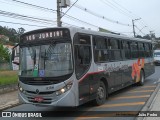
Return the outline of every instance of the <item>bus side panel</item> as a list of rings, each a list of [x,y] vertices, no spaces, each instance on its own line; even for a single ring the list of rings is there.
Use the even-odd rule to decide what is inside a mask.
[[[80,105],[84,103],[89,101],[89,94],[90,96],[89,91],[89,87],[91,76],[86,76],[84,79],[80,80],[79,85],[79,105]]]
[[[132,72],[132,67],[130,63],[133,61],[130,61],[126,62],[128,61],[123,61],[122,64],[122,68],[121,66],[122,72],[122,81],[123,87],[127,86],[133,83],[133,80],[131,76]]]
[[[102,73],[89,73],[87,74],[83,77],[84,78],[80,80],[79,85],[79,103],[80,105],[87,102],[95,99],[97,94],[97,90],[99,85],[99,82],[103,75],[104,77],[104,74]]]

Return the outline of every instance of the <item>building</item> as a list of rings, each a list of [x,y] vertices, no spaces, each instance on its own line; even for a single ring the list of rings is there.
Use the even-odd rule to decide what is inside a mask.
[[[4,35],[0,35],[0,39],[2,39],[8,42],[9,41],[9,37],[8,37]]]
[[[3,45],[3,47],[8,49],[9,53],[12,54],[12,48],[15,46],[7,45]],[[19,65],[13,64],[12,62],[12,66],[13,70],[19,70]],[[17,62],[19,62],[19,57],[15,57],[14,61]]]

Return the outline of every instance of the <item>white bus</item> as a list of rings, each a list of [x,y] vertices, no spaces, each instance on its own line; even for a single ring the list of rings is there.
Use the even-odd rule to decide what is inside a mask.
[[[153,54],[152,45],[150,40],[147,40],[135,38],[131,38],[124,36],[117,35],[104,33],[81,29],[75,28],[65,28],[50,28],[37,30],[25,33],[20,38],[20,60],[19,85],[18,83],[19,91],[19,98],[22,103],[32,104],[36,105],[57,106],[78,106],[89,101],[93,101],[96,105],[100,105],[104,103],[109,94],[132,84],[143,85],[146,77],[154,73]]]
[[[160,65],[160,50],[154,50],[154,61],[155,65]]]

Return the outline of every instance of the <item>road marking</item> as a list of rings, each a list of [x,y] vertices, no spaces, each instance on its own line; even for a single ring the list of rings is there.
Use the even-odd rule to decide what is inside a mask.
[[[138,111],[124,111],[126,112],[122,111],[118,111],[120,112],[114,111],[116,112],[112,111],[113,112],[107,111],[109,112],[105,111],[106,112],[105,114],[103,110],[102,112],[104,113],[96,114],[88,114],[90,115],[85,114],[76,118],[76,120],[92,119],[102,118],[111,117],[117,117],[122,114],[126,115],[124,114],[129,115],[133,115],[133,116],[138,114]],[[102,111],[97,111],[97,113],[100,112]]]
[[[141,88],[155,88],[156,86],[157,85],[154,85],[150,86],[144,86]]]
[[[126,106],[130,106],[143,105],[146,103],[144,102],[134,102],[130,103],[125,103],[111,104],[107,104],[100,106],[96,107],[98,108],[102,108],[105,107],[106,108],[115,107]]]
[[[139,92],[137,93],[146,92],[154,92],[154,90],[135,90],[133,91],[128,92],[130,93],[134,93]]]
[[[139,98],[147,98],[151,96],[149,95],[144,95],[140,96],[126,96],[113,98],[110,98],[110,100],[114,100],[121,99],[126,99]]]

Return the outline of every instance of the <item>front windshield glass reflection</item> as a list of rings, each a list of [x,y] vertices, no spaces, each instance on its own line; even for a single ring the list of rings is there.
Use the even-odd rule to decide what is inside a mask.
[[[55,77],[67,75],[72,73],[73,71],[73,64],[72,59],[71,44],[69,43],[55,43],[57,44],[43,45],[39,46],[25,47],[21,48],[21,74],[22,76],[35,77]]]

